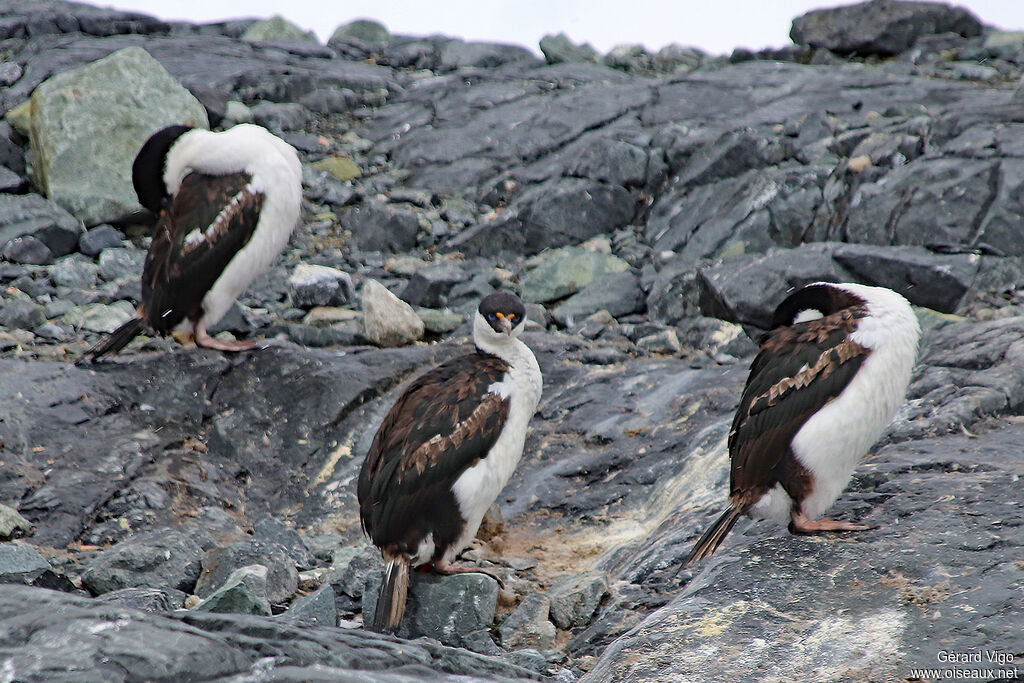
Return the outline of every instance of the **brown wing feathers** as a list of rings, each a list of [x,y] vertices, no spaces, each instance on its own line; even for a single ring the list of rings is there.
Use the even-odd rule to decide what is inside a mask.
[[[159,216],[152,243],[144,265],[142,283],[143,303],[148,322],[158,332],[167,333],[185,318],[198,319],[202,300],[238,251],[248,243],[256,227],[265,196],[250,189],[250,175],[243,173],[215,176],[191,173],[184,178],[178,191]]]
[[[741,508],[749,506],[781,479],[792,481],[796,485],[805,478],[791,451],[791,441],[807,419],[842,392],[868,354],[868,350],[848,338],[865,311],[844,310],[832,316],[776,331],[766,339],[753,365],[730,435],[730,454],[732,461],[730,485],[732,503]]]
[[[508,367],[504,361],[486,354],[474,353],[448,362],[420,377],[405,391],[386,416],[372,443],[360,475],[358,493],[363,526],[376,545],[391,553],[414,553],[421,540],[430,533],[440,553],[460,535],[463,522],[459,516],[451,485],[464,471],[486,456],[500,434],[508,415],[509,402],[487,390],[502,379]]]

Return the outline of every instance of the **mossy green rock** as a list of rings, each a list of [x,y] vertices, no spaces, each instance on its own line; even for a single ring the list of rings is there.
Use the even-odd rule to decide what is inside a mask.
[[[255,22],[242,34],[241,39],[248,42],[268,42],[282,40],[288,40],[315,43],[319,42],[312,31],[306,31],[279,15],[275,15],[271,18]]]
[[[330,173],[334,178],[342,182],[360,177],[361,173],[360,169],[352,160],[347,157],[341,156],[334,156],[323,159],[311,165],[315,168]]]
[[[367,19],[359,19],[338,27],[333,34],[331,38],[332,41],[350,38],[365,42],[386,42],[390,40],[391,36],[385,26],[379,22]]]
[[[87,225],[94,225],[114,220],[140,208],[131,183],[131,165],[139,148],[152,133],[168,125],[179,124],[209,127],[204,106],[141,47],[128,47],[80,68],[53,76],[37,87],[31,98],[30,139],[37,185],[45,194]]]
[[[597,279],[608,274],[623,272],[629,269],[628,263],[622,259],[613,255],[576,247],[564,247],[544,252],[526,263],[527,271],[523,281],[522,297],[525,302],[544,303],[557,300],[578,292]]]

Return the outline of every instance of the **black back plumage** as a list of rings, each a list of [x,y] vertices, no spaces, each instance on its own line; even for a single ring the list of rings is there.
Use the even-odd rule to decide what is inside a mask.
[[[479,351],[451,360],[422,375],[408,387],[383,420],[361,469],[357,490],[363,527],[375,544],[387,554],[414,554],[423,538],[432,533],[438,558],[459,537],[464,527],[451,487],[464,471],[486,456],[503,429],[509,410],[509,401],[487,391],[491,385],[501,381],[508,369],[507,363],[499,358]]]

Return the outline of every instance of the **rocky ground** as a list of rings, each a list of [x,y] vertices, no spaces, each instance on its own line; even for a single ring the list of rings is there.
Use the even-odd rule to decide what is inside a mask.
[[[0,550],[0,680],[412,681],[450,674],[465,680],[930,680],[919,668],[948,668],[993,680],[1024,658],[1022,505],[1024,374],[1024,93],[1024,35],[987,27],[967,12],[935,4],[874,3],[795,19],[790,47],[721,57],[674,45],[652,54],[626,45],[604,56],[557,35],[541,41],[542,58],[522,47],[390,34],[372,22],[342,26],[325,46],[280,21],[189,26],[67,2],[0,3],[0,377]],[[914,303],[926,333],[907,404],[835,507],[835,514],[879,527],[858,535],[795,537],[769,523],[742,521],[718,556],[685,570],[680,560],[723,503],[727,479],[725,439],[759,330],[787,288],[820,278],[894,287]],[[359,629],[379,577],[379,557],[360,533],[353,483],[376,426],[408,378],[466,347],[468,312],[495,287],[513,288],[530,303],[530,343],[545,374],[545,392],[520,466],[467,557],[500,576],[416,577],[401,640]],[[220,334],[265,340],[259,352],[228,355],[143,337],[112,361],[77,368],[78,354],[133,311],[148,227],[125,183],[134,140],[171,118],[222,126],[251,119],[299,148],[304,166],[305,214],[285,253],[226,316]],[[981,654],[982,662],[943,664],[938,651]]]

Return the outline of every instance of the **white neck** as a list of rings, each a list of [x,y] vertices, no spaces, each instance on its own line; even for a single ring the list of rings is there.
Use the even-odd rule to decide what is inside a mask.
[[[526,358],[534,359],[532,351],[517,337],[526,323],[522,323],[510,334],[499,333],[493,330],[478,310],[474,316],[473,337],[476,347],[482,351],[498,357],[512,365],[521,365]]]

